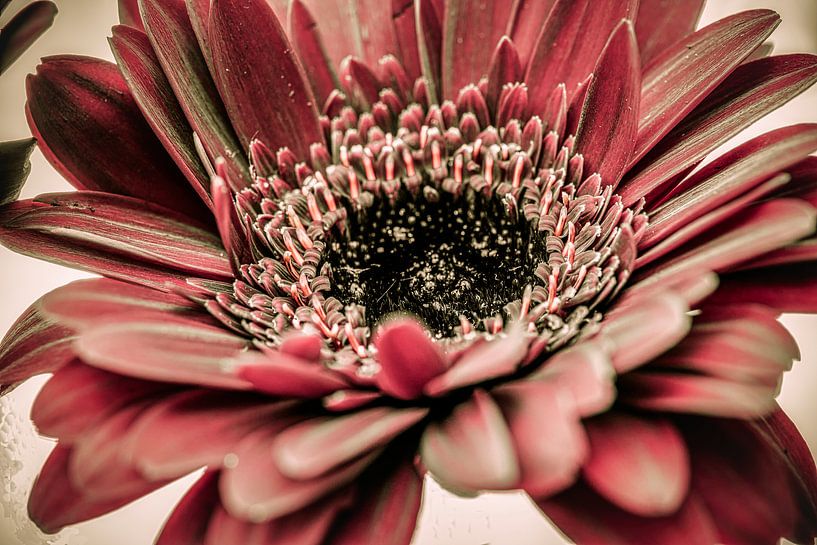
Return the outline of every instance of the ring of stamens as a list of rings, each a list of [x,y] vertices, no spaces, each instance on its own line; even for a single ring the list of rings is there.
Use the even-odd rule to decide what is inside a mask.
[[[256,262],[241,266],[238,280],[208,301],[207,309],[229,327],[251,338],[260,348],[275,347],[290,328],[320,332],[337,360],[365,364],[372,355],[371,336],[375,325],[388,313],[403,311],[420,316],[442,343],[501,333],[509,322],[520,322],[551,351],[572,341],[588,323],[598,321],[605,304],[619,291],[629,275],[637,241],[647,221],[639,209],[627,209],[597,174],[585,175],[583,157],[574,151],[574,139],[550,130],[540,118],[510,119],[498,128],[489,124],[483,108],[484,96],[476,86],[469,86],[460,93],[460,100],[436,105],[405,104],[389,89],[380,90],[380,99],[368,112],[344,103],[342,93],[331,96],[325,108],[333,117],[324,117],[329,145],[313,144],[309,163],[298,163],[286,148],[274,153],[258,140],[251,144],[250,155],[255,183],[235,194],[236,209],[245,222]],[[433,277],[425,284],[415,282],[397,298],[388,296],[390,278],[382,282],[368,272],[402,255],[418,271],[454,281],[456,296],[445,304],[433,301],[407,301],[417,286],[428,286],[430,295],[440,295]],[[475,249],[498,274],[487,288],[497,288],[498,298],[484,286],[472,291],[476,309],[455,308],[454,299],[468,299],[470,278],[455,278],[457,257],[469,253],[463,269],[475,275],[490,268],[474,262]],[[423,214],[441,229],[464,229],[443,251],[428,226],[411,226]],[[398,239],[419,236],[443,269],[422,261],[422,245],[406,251]],[[516,84],[503,87],[503,98],[520,86]],[[502,259],[488,260],[492,250]],[[430,305],[426,314],[421,303]]]

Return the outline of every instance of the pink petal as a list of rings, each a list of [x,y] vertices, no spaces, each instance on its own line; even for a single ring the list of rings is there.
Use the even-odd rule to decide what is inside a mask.
[[[242,359],[237,363],[236,372],[237,376],[253,385],[257,390],[273,396],[307,398],[315,398],[322,397],[338,390],[349,387],[349,383],[342,379],[340,375],[326,368],[323,364],[302,360],[281,352],[277,354],[264,354]]]
[[[502,410],[512,436],[519,466],[520,477],[518,486],[535,498],[549,496],[569,486],[577,479],[588,450],[587,440],[579,420],[579,416],[568,394],[552,383],[536,381],[519,381],[496,389],[493,393]]]
[[[587,172],[598,172],[602,177],[602,183],[616,187],[629,161],[636,132],[639,107],[640,67],[634,28],[628,20],[617,26],[604,50],[594,71],[594,75],[587,92],[576,136],[576,150],[584,156],[584,167]]]
[[[420,324],[411,318],[400,318],[384,324],[377,331],[374,342],[378,352],[377,358],[381,368],[377,375],[378,386],[386,393],[400,399],[413,399],[422,394],[424,386],[432,379],[446,370],[446,364],[437,347]]]
[[[130,427],[149,404],[141,403],[129,406],[110,415],[79,439],[73,446],[72,454],[68,466],[69,477],[74,486],[85,496],[94,501],[114,500],[123,497],[138,497],[165,483],[155,479],[145,479],[129,462],[123,454],[127,443]]]
[[[118,10],[119,20],[122,25],[126,25],[140,30],[144,30],[144,26],[139,11],[138,0],[118,0]]]
[[[328,45],[327,52],[331,61],[331,66],[337,68],[345,57],[352,55],[362,57],[362,41],[358,16],[355,12],[355,3],[348,1],[302,0],[316,21],[318,32]]]
[[[69,361],[74,356],[70,345],[76,337],[73,331],[61,325],[57,325],[43,316],[38,303],[34,303],[14,322],[0,343],[0,384],[15,384],[38,374],[54,371]]]
[[[212,208],[212,202],[209,196],[209,177],[196,151],[192,131],[146,35],[137,29],[126,26],[118,26],[113,29],[111,46],[119,66],[140,109],[156,135],[193,188],[205,204]]]
[[[638,38],[638,45],[643,65],[648,65],[653,59],[671,46],[677,41],[693,32],[699,19],[704,6],[704,0],[640,0],[636,20],[636,31]]]
[[[355,10],[360,32],[362,51],[361,58],[370,66],[374,66],[377,61],[386,55],[392,55],[400,58],[400,50],[397,39],[396,31],[393,22],[393,14],[391,2],[379,0],[356,0]]]
[[[209,55],[209,50],[198,43],[195,27],[200,21],[196,16],[199,9],[206,10],[209,15],[210,0],[142,0],[140,4],[147,34],[157,57],[191,127],[200,138],[211,162],[220,157],[226,158],[228,171],[232,179],[249,182],[248,167],[245,154],[238,141],[210,74],[205,56]]]
[[[720,20],[677,42],[655,58],[643,71],[638,136],[632,160],[636,161],[641,157],[699,103],[758,46],[770,35],[781,19],[771,10],[754,10],[740,13]]]
[[[95,247],[99,253],[116,255],[196,276],[218,279],[232,279],[232,273],[219,239],[208,230],[189,220],[168,210],[134,198],[94,192],[80,191],[40,195],[35,201],[27,201],[28,206],[17,216],[3,224],[4,228],[45,234],[54,242],[66,246]]]
[[[653,192],[657,193],[670,182],[704,159],[708,153],[754,122],[787,102],[811,86],[817,78],[817,57],[810,55],[785,55],[755,61],[739,67],[722,82],[719,86],[660,141],[633,168],[619,191],[626,206],[631,206],[641,198]]]
[[[510,35],[518,50],[521,65],[524,70],[527,66],[533,52],[539,34],[556,0],[520,0],[516,15]]]
[[[231,515],[258,523],[268,521],[294,512],[349,483],[354,479],[373,461],[379,451],[359,459],[317,479],[307,480],[294,480],[286,477],[278,471],[272,452],[272,447],[277,430],[261,429],[247,437],[238,445],[220,480],[219,486],[224,506]]]
[[[507,21],[514,17],[515,3],[511,0],[447,0],[442,21],[443,34],[441,64],[442,72],[442,98],[454,100],[461,88],[469,84],[476,84],[484,76],[488,74],[488,61],[505,29]]]
[[[27,80],[27,112],[31,129],[47,159],[71,184],[80,189],[97,190],[135,197],[198,217],[208,217],[205,209],[145,121],[124,80],[114,64],[88,57],[62,56],[47,58]]]
[[[257,138],[273,149],[286,146],[298,157],[304,159],[309,157],[309,144],[324,141],[314,97],[306,82],[306,76],[280,24],[266,0],[212,0],[209,25],[215,82],[229,113],[232,122],[245,148],[253,138]]]
[[[30,156],[36,145],[35,139],[30,138],[20,140],[0,142],[0,177],[0,206],[16,201],[25,182],[31,170]]]
[[[689,422],[684,429],[692,464],[692,490],[703,499],[715,523],[722,543],[775,543],[791,529],[798,515],[795,499],[795,490],[790,479],[785,460],[746,422],[722,419],[697,419]]]
[[[730,304],[753,303],[763,304],[782,312],[791,312],[810,313],[817,311],[817,277],[813,261],[803,264],[774,267],[725,275],[719,288],[711,298],[712,304]]]
[[[692,220],[723,205],[776,174],[801,160],[817,148],[817,125],[801,124],[778,129],[757,137],[728,152],[708,164],[674,188],[666,202],[652,212],[650,221],[639,247],[650,247]]]
[[[435,0],[415,0],[418,52],[423,76],[428,86],[431,102],[436,102],[442,95],[442,84],[441,75],[443,34],[442,21],[443,11],[435,9]]]
[[[176,383],[186,383],[230,389],[249,389],[252,385],[225,369],[225,364],[247,349],[247,341],[219,328],[188,319],[172,318],[166,315],[137,314],[127,317],[121,317],[115,322],[86,330],[75,344],[75,351],[86,363],[105,370],[138,378]]]
[[[431,380],[425,387],[425,394],[432,396],[440,396],[452,390],[511,374],[521,366],[529,348],[531,338],[519,328],[513,328],[507,335],[472,347],[461,356],[447,371]]]
[[[610,354],[613,365],[617,372],[621,374],[644,364],[672,347],[686,335],[690,327],[690,318],[686,315],[687,307],[681,298],[673,294],[663,293],[632,307],[623,308],[620,312],[606,317],[603,323],[601,334],[602,342],[609,342],[605,346]]]
[[[774,413],[764,419],[753,424],[757,432],[769,442],[788,466],[794,486],[799,489],[798,501],[799,515],[796,525],[787,535],[795,542],[807,542],[817,535],[817,471],[813,457],[803,437],[794,424],[779,407]]]
[[[677,513],[664,517],[640,517],[623,510],[607,502],[584,484],[573,487],[567,492],[546,501],[538,502],[539,506],[558,528],[574,541],[586,545],[711,545],[719,542],[715,525],[703,501],[698,496],[689,496]]]
[[[332,91],[340,87],[336,73],[320,35],[314,19],[308,9],[301,0],[293,0],[289,9],[288,24],[288,33],[302,63],[309,68],[306,73],[313,91],[318,101],[323,104]]]
[[[177,505],[164,525],[154,545],[201,545],[204,539],[208,523],[213,512],[219,505],[218,486],[218,472],[207,472],[194,484]]]
[[[528,64],[525,79],[531,90],[530,103],[532,112],[540,112],[544,110],[550,92],[560,83],[564,83],[568,92],[568,101],[572,100],[578,85],[593,71],[611,34],[623,19],[634,20],[637,2],[629,0],[599,3],[588,0],[557,0],[541,29]]]
[[[181,296],[111,279],[99,278],[75,281],[46,294],[40,301],[41,310],[60,323],[77,330],[81,330],[110,321],[118,316],[144,311],[156,311],[171,314],[193,315],[202,314],[200,305]]]
[[[513,438],[500,410],[489,394],[477,389],[469,400],[458,405],[448,417],[441,421],[429,424],[421,439],[420,454],[423,463],[437,480],[448,489],[461,493],[472,493],[482,490],[494,490],[510,488],[516,485],[519,479],[519,467],[514,446]]]
[[[133,494],[100,501],[85,496],[83,492],[72,484],[68,475],[68,467],[72,454],[71,446],[57,445],[46,460],[31,490],[28,507],[30,517],[44,533],[54,534],[66,526],[94,518],[110,512],[146,494],[159,486],[146,483],[145,489]]]
[[[54,237],[37,231],[10,229],[3,226],[6,220],[3,216],[3,210],[0,210],[0,242],[10,250],[61,265],[67,266],[113,278],[123,280],[163,291],[190,289],[184,274],[161,267],[144,264],[116,254],[106,254],[97,249],[79,245],[68,245],[55,242]],[[26,208],[30,203],[20,200]]]
[[[412,81],[416,80],[421,75],[421,71],[415,19],[416,15],[415,11],[416,9],[414,0],[392,0],[392,18],[395,29],[396,37],[401,55],[402,63],[409,77]]]
[[[229,544],[252,545],[273,545],[277,544],[296,545],[318,545],[322,544],[340,510],[351,501],[349,494],[338,493],[313,503],[294,513],[262,524],[257,524],[231,516],[225,509],[218,509],[211,518],[206,537],[201,545],[224,545]]]
[[[619,398],[626,404],[645,410],[706,415],[745,419],[757,418],[770,413],[775,406],[776,389],[762,384],[737,382],[733,380],[701,375],[693,375],[662,372],[651,372],[646,369],[621,377]]]
[[[52,25],[58,10],[56,5],[51,2],[40,1],[30,3],[21,8],[17,14],[6,22],[2,29],[2,35],[0,35],[0,73],[4,72],[12,64]]]
[[[270,420],[286,416],[290,407],[245,396],[240,396],[230,393],[199,389],[177,394],[158,401],[136,421],[129,431],[129,455],[131,463],[152,480],[176,478],[202,467],[219,467],[244,437]]]
[[[493,53],[487,74],[488,78],[488,85],[486,93],[486,101],[491,109],[495,112],[498,104],[499,98],[503,85],[520,81],[522,72],[518,53],[514,44],[507,36],[503,36],[498,43]]]
[[[571,347],[561,349],[543,363],[541,368],[530,375],[531,379],[546,381],[553,384],[560,389],[566,389],[572,395],[574,407],[581,416],[585,417],[602,412],[609,408],[615,400],[616,394],[614,386],[615,371],[602,344],[595,341],[582,341]]]
[[[362,410],[345,415],[314,418],[295,425],[280,433],[273,444],[273,455],[280,471],[288,477],[301,480],[312,479],[320,476],[339,466],[366,454],[372,450],[386,445],[393,439],[423,418],[427,413],[428,409],[393,409],[386,406]]]
[[[327,545],[408,545],[414,533],[422,499],[423,481],[411,463],[403,460],[398,467],[386,475],[377,474],[361,481],[360,498],[350,511],[342,515]]]
[[[584,468],[584,477],[595,490],[617,506],[633,514],[649,517],[672,515],[681,507],[689,491],[690,471],[687,449],[682,436],[669,420],[627,415],[623,412],[612,412],[587,422],[586,428],[590,442],[590,456]]]
[[[714,229],[731,217],[743,211],[752,203],[764,197],[789,184],[790,178],[789,174],[782,173],[764,182],[716,209],[691,221],[674,231],[656,244],[640,254],[636,262],[636,268],[641,268],[665,256],[685,243]]]
[[[64,442],[72,442],[89,432],[102,420],[128,405],[168,389],[168,385],[131,379],[96,369],[76,360],[57,370],[37,395],[31,410],[31,418],[40,434],[59,439]]]
[[[673,254],[663,257],[647,267],[638,270],[638,278],[648,278],[647,282],[659,282],[683,272],[705,267],[716,272],[727,270],[737,264],[785,245],[814,232],[817,213],[811,206],[794,199],[778,199],[759,204],[743,210],[712,232],[707,233],[687,244]]]

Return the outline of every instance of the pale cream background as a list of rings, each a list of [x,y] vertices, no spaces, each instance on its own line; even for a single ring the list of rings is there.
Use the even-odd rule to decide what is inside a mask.
[[[538,545],[564,543],[526,500],[518,495],[494,495],[471,500],[463,500],[444,493],[432,484],[428,490],[422,521],[414,541],[415,545]],[[106,40],[111,26],[117,22],[115,0],[56,0],[61,12],[54,27],[0,79],[0,139],[20,138],[29,134],[23,113],[25,75],[33,69],[40,57],[63,53],[84,54],[113,59]],[[24,504],[27,487],[52,444],[35,436],[26,416],[32,399],[44,380],[36,379],[20,388],[0,404],[0,513],[0,543],[7,545],[37,545],[47,542],[34,531],[24,518]],[[55,542],[76,545],[148,545],[167,513],[189,483],[187,479],[101,519],[79,525],[57,537]],[[27,306],[43,293],[85,275],[80,273],[14,254],[0,247],[0,333],[4,332]],[[786,316],[783,321],[792,328],[802,348],[803,360],[785,379],[781,402],[806,436],[813,451],[817,451],[817,422],[814,415],[817,408],[817,338],[814,334],[817,316]],[[817,0],[748,1],[744,0],[711,0],[704,15],[704,23],[742,9],[766,7],[778,10],[784,21],[773,36],[776,53],[803,52],[817,53]],[[739,136],[735,141],[742,141],[775,127],[806,121],[817,121],[817,88],[814,88]],[[32,174],[22,196],[30,197],[43,192],[67,190],[69,185],[35,152]],[[8,13],[25,2],[14,0]]]

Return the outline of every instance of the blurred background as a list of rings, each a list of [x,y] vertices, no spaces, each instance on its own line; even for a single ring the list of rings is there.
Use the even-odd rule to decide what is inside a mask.
[[[27,419],[30,404],[45,378],[31,380],[0,401],[0,541],[4,545],[39,545],[47,543],[66,545],[149,545],[177,499],[192,482],[190,478],[173,484],[144,499],[97,520],[81,524],[56,536],[42,536],[26,518],[25,504],[29,487],[53,443],[38,437]],[[420,524],[413,543],[417,545],[557,545],[565,542],[525,498],[516,494],[487,495],[474,499],[460,499],[444,492],[429,482]],[[113,60],[107,41],[110,27],[117,23],[116,0],[56,0],[60,11],[54,26],[0,78],[0,140],[28,137],[29,132],[24,115],[24,80],[42,57],[64,53],[89,55]],[[6,331],[21,312],[39,296],[57,287],[88,275],[8,252],[0,246],[0,334]],[[813,452],[817,452],[817,394],[817,335],[812,334],[817,324],[816,316],[788,315],[781,320],[792,330],[802,349],[802,361],[785,377],[780,402],[806,437]],[[704,25],[736,11],[762,7],[777,10],[784,20],[772,37],[776,54],[799,52],[817,53],[817,0],[710,0],[700,24]],[[817,86],[737,136],[726,148],[777,127],[806,121],[817,122]],[[32,173],[21,197],[27,198],[46,192],[70,190],[70,186],[48,164],[38,151],[34,151]],[[14,13],[25,1],[13,0],[6,14]]]

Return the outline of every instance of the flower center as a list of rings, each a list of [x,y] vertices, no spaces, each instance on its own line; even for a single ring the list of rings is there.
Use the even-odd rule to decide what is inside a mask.
[[[494,117],[489,112],[484,91],[476,86],[464,87],[457,102],[429,103],[421,85],[413,91],[380,90],[380,101],[362,106],[336,92],[325,107],[326,142],[312,144],[308,160],[300,162],[286,148],[274,152],[257,140],[249,147],[255,183],[243,188],[222,171],[218,172],[235,191],[236,223],[243,223],[254,263],[243,263],[235,284],[210,295],[206,308],[229,328],[252,337],[259,346],[276,347],[289,329],[309,329],[320,333],[337,361],[372,362],[372,333],[387,314],[398,312],[415,315],[443,342],[469,341],[476,335],[496,335],[513,322],[520,322],[550,352],[572,341],[588,323],[600,320],[600,313],[628,279],[646,217],[637,209],[626,209],[598,174],[583,172],[583,159],[560,123],[552,126],[536,116],[513,117],[502,105],[524,86],[505,85]]]
[[[418,317],[439,336],[450,336],[461,323],[461,316],[474,323],[501,313],[504,306],[520,297],[526,284],[531,283],[537,262],[532,253],[531,231],[526,224],[510,218],[497,198],[487,200],[480,196],[460,197],[429,190],[415,198],[404,190],[394,204],[383,201],[358,214],[349,214],[345,237],[335,237],[328,246],[326,261],[331,264],[333,275],[333,292],[339,299],[365,306],[367,321],[375,323],[389,313],[406,312]]]

